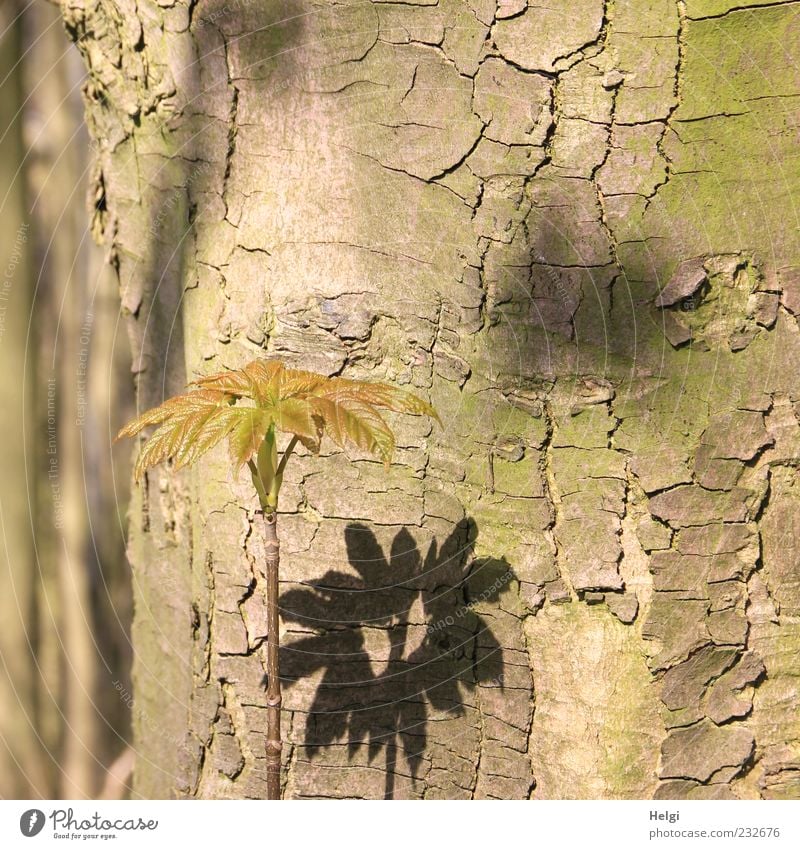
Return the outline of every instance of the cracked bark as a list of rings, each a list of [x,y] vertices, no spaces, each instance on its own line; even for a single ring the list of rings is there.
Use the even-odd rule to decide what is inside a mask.
[[[428,393],[447,423],[444,435],[414,421],[402,423],[397,462],[385,476],[362,458],[296,456],[284,485],[282,591],[322,606],[311,617],[282,603],[287,655],[311,644],[337,658],[290,685],[285,695],[284,797],[423,797],[796,797],[800,730],[785,706],[796,699],[796,583],[785,553],[795,515],[800,291],[800,256],[787,214],[798,178],[784,169],[794,141],[784,125],[798,87],[770,46],[777,36],[795,45],[790,3],[715,4],[706,22],[693,2],[550,2],[546,13],[525,3],[351,4],[293,5],[290,17],[255,5],[122,3],[123,15],[103,0],[63,0],[64,16],[91,69],[86,112],[100,146],[95,229],[109,245],[118,271],[142,407],[160,400],[190,375],[240,363],[263,351],[316,370],[388,379]],[[228,479],[222,457],[189,476],[158,469],[135,495],[130,550],[136,578],[137,791],[143,795],[262,796],[266,789],[262,540],[250,530],[258,513],[244,483]],[[354,521],[370,526],[392,568],[406,569],[406,588],[369,592],[344,543]],[[430,626],[458,612],[464,579],[470,598],[503,557],[515,576],[472,611],[483,625],[445,633]],[[465,573],[445,564],[426,571],[417,552],[442,543],[466,516],[479,530]],[[676,301],[670,282],[688,260],[703,268],[701,283]],[[334,623],[321,612],[349,587],[350,614]],[[484,675],[479,665],[498,655],[503,674]]]

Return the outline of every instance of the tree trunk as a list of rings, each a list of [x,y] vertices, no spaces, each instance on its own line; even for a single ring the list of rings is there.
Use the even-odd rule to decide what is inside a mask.
[[[295,456],[288,465],[281,504],[285,797],[435,798],[766,798],[798,796],[798,515],[800,246],[793,198],[799,186],[792,105],[800,87],[784,59],[799,49],[792,4],[555,0],[544,8],[521,0],[385,3],[62,0],[65,19],[88,64],[87,117],[99,147],[93,222],[118,271],[142,410],[178,390],[190,377],[266,354],[321,372],[390,380],[428,395],[445,421],[441,431],[418,419],[397,421],[399,450],[391,470],[356,455]],[[157,468],[134,493],[128,548],[134,572],[136,792],[142,796],[265,797],[265,593],[258,567],[265,554],[250,482],[232,479],[222,450],[189,474]]]
[[[37,669],[42,706],[48,710],[45,739],[58,764],[58,785],[49,792],[62,798],[93,798],[99,788],[100,759],[98,711],[96,701],[98,668],[102,661],[97,643],[104,638],[93,629],[92,585],[95,565],[87,555],[90,550],[90,530],[86,507],[87,477],[80,416],[86,417],[85,391],[78,373],[81,363],[88,364],[93,318],[93,300],[89,278],[91,255],[96,249],[88,238],[84,211],[79,193],[89,156],[86,135],[81,136],[80,101],[81,62],[60,30],[57,9],[39,3],[27,11],[28,40],[26,84],[27,127],[25,169],[30,183],[32,235],[37,267],[30,318],[34,346],[38,349],[35,364],[35,385],[40,418],[47,421],[47,456],[32,453],[41,482],[39,520],[33,525],[37,530],[37,565],[31,570],[39,588],[40,628]]]
[[[129,713],[111,682],[120,682],[128,648],[126,601],[130,595],[120,523],[109,521],[114,475],[127,481],[129,461],[109,463],[110,439],[102,433],[112,408],[117,416],[129,403],[127,373],[123,392],[118,391],[122,346],[113,347],[114,322],[119,311],[116,284],[88,234],[85,209],[86,167],[90,159],[80,87],[84,72],[81,58],[62,30],[59,9],[48,3],[22,4],[13,2],[2,5],[0,35],[2,93],[0,211],[5,233],[0,284],[0,346],[4,360],[0,500],[4,540],[0,587],[3,606],[0,687],[5,714],[0,722],[0,794],[5,798],[94,797],[109,764],[118,756]],[[124,513],[125,497],[118,492],[115,505]],[[99,477],[109,485],[96,486]]]
[[[3,476],[0,486],[0,529],[3,538],[0,557],[0,601],[3,626],[0,630],[0,701],[6,708],[0,717],[0,795],[4,798],[32,798],[46,795],[52,784],[33,718],[38,706],[34,659],[35,647],[35,553],[32,533],[33,517],[26,461],[30,447],[28,429],[35,416],[32,398],[28,322],[32,301],[31,225],[26,182],[20,168],[24,156],[22,117],[22,37],[21,6],[6,2],[0,9],[0,31],[3,35],[0,56],[0,203],[4,230],[0,255],[0,352],[3,358],[0,457]]]

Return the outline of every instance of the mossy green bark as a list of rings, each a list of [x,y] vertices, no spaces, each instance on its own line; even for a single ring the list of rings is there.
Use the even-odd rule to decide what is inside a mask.
[[[415,421],[399,423],[398,465],[388,475],[364,458],[297,456],[286,475],[284,513],[285,641],[337,660],[301,668],[285,702],[291,718],[285,776],[285,796],[533,797],[715,796],[781,793],[798,743],[791,723],[776,714],[791,751],[779,753],[747,701],[759,688],[751,641],[753,596],[767,609],[778,590],[760,577],[759,524],[774,468],[790,466],[788,447],[796,442],[798,266],[793,214],[792,104],[798,88],[774,49],[775,38],[795,53],[790,7],[765,6],[700,21],[699,3],[589,2],[579,23],[572,3],[558,0],[539,29],[536,5],[511,18],[477,2],[402,7],[378,3],[299,5],[281,22],[257,3],[220,11],[208,3],[159,9],[108,36],[132,65],[126,78],[112,67],[89,111],[108,136],[100,161],[107,208],[98,220],[118,259],[144,403],[184,376],[241,364],[260,351],[318,371],[388,379],[428,394],[446,422],[441,432]],[[244,797],[263,793],[262,548],[247,482],[229,480],[222,456],[191,478],[162,473],[147,481],[139,505],[159,503],[158,523],[140,524],[133,560],[147,579],[137,617],[143,635],[169,614],[177,645],[173,670],[142,635],[136,696],[153,711],[161,698],[149,665],[178,681],[175,727],[189,719],[181,769],[178,748],[152,754],[156,770],[139,769],[137,792]],[[697,678],[692,657],[720,649],[732,652],[746,707]],[[628,727],[612,690],[597,704],[588,697],[583,672],[598,668],[635,707],[635,730]],[[480,602],[480,619],[468,618],[476,572],[508,563],[514,576]],[[775,641],[762,643],[761,662],[791,688],[778,647],[794,638],[774,607]],[[404,580],[387,589],[358,556],[362,522],[376,535],[367,561],[400,571]],[[700,282],[673,303],[658,305],[655,297],[682,274],[692,260]],[[93,43],[86,16],[110,14],[104,3],[66,6]],[[570,726],[602,744],[575,756],[568,747]],[[676,762],[675,748],[686,733],[696,741],[694,760]],[[168,606],[157,585],[167,570],[181,577]],[[572,669],[577,695],[558,687],[561,666]],[[358,589],[341,609],[329,587]],[[536,680],[559,712],[541,711]],[[372,733],[352,704],[369,702]],[[661,691],[666,674],[674,677],[668,708]],[[721,737],[735,743],[721,759],[714,748]],[[178,189],[183,200],[161,215],[166,199]],[[147,179],[131,179],[130,156]]]

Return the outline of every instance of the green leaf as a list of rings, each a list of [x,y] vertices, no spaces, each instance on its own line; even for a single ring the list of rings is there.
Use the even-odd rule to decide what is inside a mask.
[[[147,412],[118,433],[117,439],[138,433],[149,424],[161,422],[160,426],[143,447],[135,465],[134,474],[138,481],[145,469],[172,457],[176,458],[177,466],[184,465],[199,455],[198,448],[204,453],[225,437],[230,428],[226,424],[235,410],[229,406],[233,398],[225,393],[204,390],[173,398],[153,410]]]
[[[350,399],[367,404],[372,407],[382,408],[397,412],[409,413],[416,415],[427,415],[441,422],[434,408],[429,404],[410,392],[397,388],[385,383],[373,383],[354,381],[343,379],[332,379],[321,391],[328,397],[332,397],[343,400]]]
[[[160,405],[145,412],[121,429],[117,435],[115,441],[125,437],[134,436],[149,425],[162,423],[170,419],[191,416],[203,409],[226,406],[235,399],[231,394],[216,390],[205,389],[172,397]]]
[[[242,407],[237,409],[238,421],[230,433],[229,444],[231,460],[236,474],[258,451],[268,430],[272,424],[272,417],[269,411],[263,409]]]
[[[394,451],[395,441],[393,433],[386,422],[376,410],[368,405],[350,399],[344,400],[324,397],[315,399],[315,405],[321,426],[334,442],[342,448],[349,442],[364,450],[376,455],[388,466]]]
[[[267,492],[271,487],[277,468],[276,447],[276,437],[274,427],[271,427],[267,432],[263,441],[259,448],[256,465],[262,482]]]
[[[319,420],[313,401],[305,398],[290,397],[277,401],[273,407],[273,415],[276,426],[280,430],[298,437],[301,442],[314,453],[318,453],[322,431],[320,427]]]
[[[258,359],[241,368],[198,378],[189,392],[175,397],[144,413],[119,431],[117,438],[136,435],[149,425],[160,426],[143,446],[135,467],[137,480],[146,468],[172,458],[177,468],[194,462],[226,438],[233,467],[237,472],[245,463],[251,465],[260,498],[275,502],[282,477],[278,472],[277,431],[289,434],[311,452],[319,453],[322,436],[326,434],[340,447],[352,444],[375,455],[388,465],[395,447],[394,434],[378,410],[429,416],[439,420],[432,406],[412,393],[387,384],[328,377],[311,372],[287,368],[281,361]]]

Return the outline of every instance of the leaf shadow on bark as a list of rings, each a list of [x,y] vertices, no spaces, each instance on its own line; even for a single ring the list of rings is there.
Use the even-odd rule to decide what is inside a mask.
[[[484,617],[475,611],[473,605],[494,602],[514,575],[506,559],[473,559],[477,527],[472,518],[460,521],[440,547],[433,539],[424,558],[410,532],[403,528],[394,537],[387,557],[371,528],[359,523],[348,524],[344,534],[351,571],[329,571],[315,583],[286,591],[280,599],[283,619],[311,632],[281,647],[282,682],[287,688],[323,671],[307,713],[303,746],[310,760],[332,745],[346,745],[349,762],[364,745],[371,765],[383,749],[386,761],[385,799],[394,798],[396,776],[408,777],[413,785],[419,778],[428,741],[429,723],[439,718],[459,717],[475,707],[465,703],[462,688],[470,691],[482,684],[502,687],[504,663],[502,649]],[[378,655],[385,644],[381,631],[389,641],[388,654]]]

